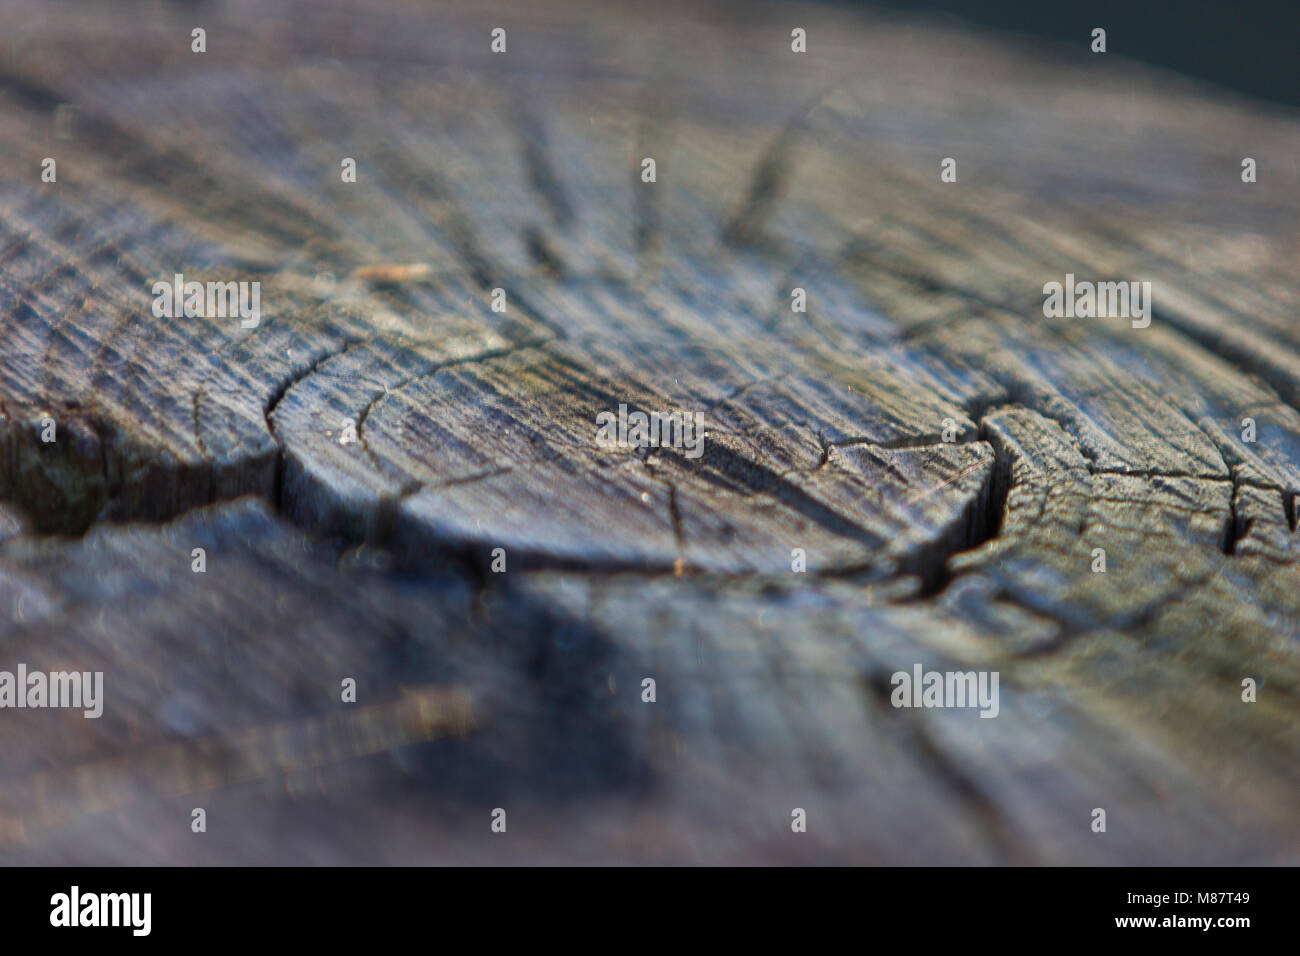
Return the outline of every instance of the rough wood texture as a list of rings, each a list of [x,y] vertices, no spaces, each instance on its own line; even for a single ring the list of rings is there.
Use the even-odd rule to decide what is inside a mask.
[[[106,715],[0,710],[0,860],[7,862],[678,862],[1223,863],[1300,861],[1300,593],[1294,498],[1300,491],[1300,331],[1295,322],[1300,122],[1104,55],[1030,46],[815,4],[631,9],[562,3],[113,5],[16,1],[0,17],[0,502],[0,668],[103,669]],[[892,708],[890,674],[915,666],[1000,672],[1000,714]],[[1042,285],[1065,277],[1153,281],[1154,321],[1044,318]],[[180,272],[188,279],[261,281],[262,321],[154,318],[151,283]],[[598,447],[594,416],[622,404],[647,411],[705,412],[705,454]],[[358,680],[359,704],[338,703],[340,679]],[[208,809],[208,834],[189,832],[191,807]],[[493,26],[508,29],[508,53],[488,52]],[[1259,183],[1241,183],[1241,157],[1259,161]],[[508,810],[508,834],[489,832],[492,808]],[[794,26],[808,30],[808,54],[789,52]],[[808,833],[791,833],[791,808],[808,810]],[[958,160],[958,182],[938,181],[943,157]],[[190,52],[192,27],[206,28],[208,53]],[[58,182],[39,182],[45,156],[57,158]],[[488,570],[495,547],[507,549],[508,573]],[[342,158],[356,158],[357,183],[340,182]],[[642,678],[657,680],[657,703],[641,703]],[[641,158],[656,158],[657,182],[641,182]],[[1107,833],[1090,831],[1094,807],[1107,809]],[[807,290],[807,313],[791,311],[792,288]]]

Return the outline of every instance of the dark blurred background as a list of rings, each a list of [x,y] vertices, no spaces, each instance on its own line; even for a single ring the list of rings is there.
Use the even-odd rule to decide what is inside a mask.
[[[1300,0],[1216,0],[1096,0],[1086,3],[1063,3],[1050,0],[878,0],[870,5],[902,13],[948,15],[981,27],[1088,46],[1094,26],[1107,29],[1107,54],[1126,56],[1211,82],[1251,96],[1300,107]]]

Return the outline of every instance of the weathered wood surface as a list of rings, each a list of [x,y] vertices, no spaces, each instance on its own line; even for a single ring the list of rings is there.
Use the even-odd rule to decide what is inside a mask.
[[[0,14],[0,609],[0,668],[103,669],[106,714],[0,710],[0,860],[7,862],[610,862],[1293,863],[1300,859],[1300,596],[1294,496],[1300,491],[1300,327],[1296,323],[1298,119],[1087,51],[1032,46],[819,5],[657,6],[654,14],[571,3],[106,5],[11,2]],[[1065,275],[1154,282],[1153,322],[1043,318],[1041,288]],[[618,406],[706,413],[705,455],[598,448],[594,417]],[[891,708],[889,674],[924,668],[1000,672],[1000,714]],[[263,320],[153,318],[151,283],[179,272],[191,280],[260,280]],[[337,700],[346,676],[361,690],[354,712]],[[189,832],[191,807],[208,809],[208,834]],[[508,29],[507,54],[488,52],[493,26]],[[1259,161],[1259,183],[1240,182],[1241,157]],[[508,809],[508,834],[489,832],[492,808]],[[809,53],[789,52],[794,26],[808,30]],[[790,833],[791,808],[808,810],[808,833]],[[939,183],[939,160],[952,156],[959,182]],[[190,52],[192,27],[207,29],[208,53]],[[494,547],[507,550],[508,573],[487,570]],[[341,158],[357,159],[358,182],[340,182]],[[57,158],[58,183],[39,182],[45,156]],[[807,289],[808,312],[790,311],[793,287]],[[1107,833],[1090,831],[1092,808],[1107,809]],[[40,442],[43,417],[58,422],[58,442]],[[1258,702],[1241,702],[1242,678],[1258,681]],[[807,551],[808,573],[791,572],[791,549]],[[189,570],[194,547],[207,550],[206,574]],[[657,159],[657,183],[640,181],[645,156]],[[640,702],[645,676],[657,680],[657,703]]]

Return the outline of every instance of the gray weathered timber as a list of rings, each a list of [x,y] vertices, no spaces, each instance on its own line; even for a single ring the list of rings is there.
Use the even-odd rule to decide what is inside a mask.
[[[1294,863],[1300,860],[1300,540],[1300,360],[1298,118],[1089,51],[1017,43],[942,26],[811,4],[657,5],[653,18],[616,5],[243,2],[193,7],[13,1],[0,16],[0,331],[0,668],[103,670],[105,713],[0,709],[0,861],[8,863]],[[1042,286],[1065,278],[1153,283],[1153,321],[1044,317]],[[891,707],[891,674],[924,670],[999,672],[1000,713]],[[152,284],[179,272],[189,281],[260,281],[262,319],[154,317]],[[618,408],[704,414],[704,453],[599,446],[595,418]],[[809,53],[790,53],[791,27],[808,30]],[[489,53],[492,27],[508,29],[508,53]],[[494,807],[508,810],[508,834],[489,832]],[[207,29],[208,53],[189,51],[193,26]],[[942,158],[957,159],[957,183],[939,182]],[[57,183],[40,182],[42,158],[57,159]],[[1240,181],[1244,156],[1258,161],[1259,182]],[[196,806],[208,811],[207,835],[188,828]],[[794,807],[808,811],[808,832],[790,832]],[[344,678],[357,681],[357,704],[339,702]]]

